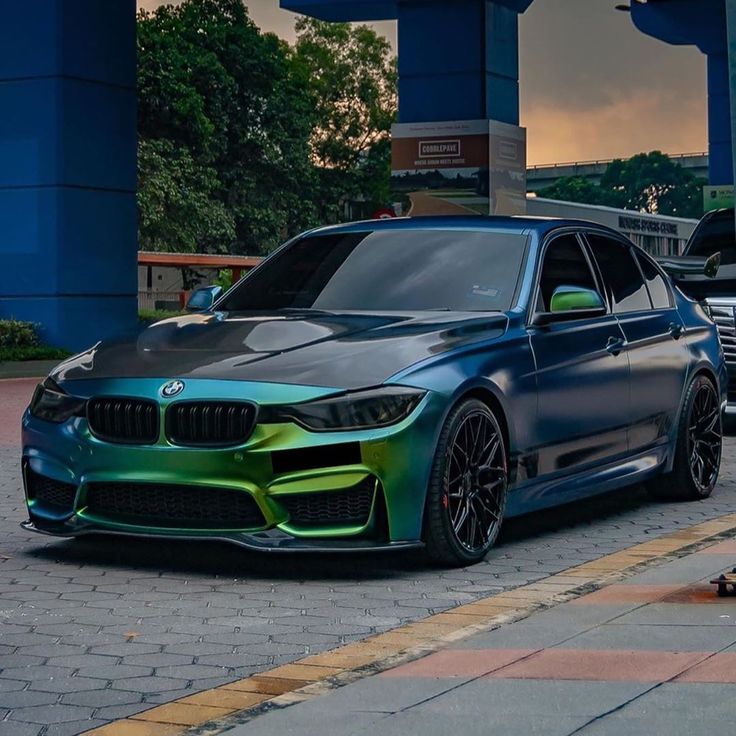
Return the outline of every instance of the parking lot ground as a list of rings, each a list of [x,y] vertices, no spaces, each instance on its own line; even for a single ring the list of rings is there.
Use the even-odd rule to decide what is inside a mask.
[[[81,733],[113,721],[137,716],[137,723],[124,720],[114,728],[119,735],[162,736],[173,731],[162,721],[146,721],[142,714],[161,704],[195,696],[176,717],[196,723],[248,706],[254,699],[248,687],[238,691],[238,683],[267,670],[424,620],[465,604],[519,589],[574,567],[732,513],[736,508],[733,453],[736,443],[728,439],[720,485],[712,498],[697,504],[653,504],[639,488],[508,523],[499,544],[484,563],[465,570],[444,570],[428,567],[419,555],[266,557],[223,545],[146,540],[121,542],[104,539],[65,541],[31,535],[18,527],[25,516],[21,484],[18,428],[20,414],[36,382],[0,380],[0,736],[61,736]],[[306,685],[313,673],[297,667],[263,679],[261,689],[285,692],[302,676]],[[241,696],[222,695],[219,706],[197,694],[223,687]],[[432,625],[441,633],[447,626],[439,621]]]
[[[736,543],[729,540],[677,559],[507,625],[503,625],[416,660],[282,709],[276,709],[222,732],[230,736],[401,736],[412,734],[431,736],[459,732],[468,736],[544,734],[548,736],[620,736],[624,734],[648,734],[652,736],[708,736],[731,731],[736,707],[736,597],[718,597],[709,580],[736,565]]]

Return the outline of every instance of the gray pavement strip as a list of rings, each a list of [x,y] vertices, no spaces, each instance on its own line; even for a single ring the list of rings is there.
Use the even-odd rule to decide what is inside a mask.
[[[64,541],[30,535],[17,525],[25,518],[18,448],[0,448],[0,693],[30,693],[0,708],[0,736],[40,733],[39,723],[53,723],[60,734],[74,734],[167,701],[395,627],[488,595],[523,585],[590,560],[733,511],[736,504],[736,465],[732,458],[736,440],[727,439],[720,485],[712,499],[695,504],[653,503],[639,488],[508,522],[499,545],[482,564],[465,570],[445,570],[429,567],[419,555],[264,557],[222,545],[143,540],[121,545],[104,538]]]

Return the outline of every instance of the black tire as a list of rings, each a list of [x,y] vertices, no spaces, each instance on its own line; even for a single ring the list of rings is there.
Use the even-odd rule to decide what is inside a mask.
[[[424,534],[427,555],[435,562],[454,567],[477,563],[484,558],[498,537],[506,506],[508,478],[507,450],[499,422],[491,410],[479,400],[471,399],[462,402],[451,411],[442,429],[432,466],[425,511]]]
[[[688,388],[678,426],[673,472],[652,479],[646,486],[653,498],[670,500],[693,501],[708,498],[713,491],[718,478],[722,453],[722,431],[720,403],[717,391],[712,381],[703,374],[695,377]]]

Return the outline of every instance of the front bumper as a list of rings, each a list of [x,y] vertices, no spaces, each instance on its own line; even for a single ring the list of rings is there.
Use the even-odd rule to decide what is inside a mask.
[[[260,551],[351,551],[413,547],[420,544],[424,502],[434,448],[444,406],[441,397],[430,393],[408,418],[390,428],[314,433],[293,424],[259,424],[244,445],[224,448],[198,448],[173,446],[162,433],[153,445],[124,445],[104,442],[92,436],[85,418],[75,418],[61,425],[45,422],[26,413],[23,420],[23,462],[29,519],[23,528],[62,537],[98,534],[225,541]],[[224,492],[250,495],[257,507],[260,519],[256,526],[237,527],[231,521],[198,523],[190,518],[185,524],[131,516],[91,507],[91,488],[117,486],[140,489],[175,486],[219,497]],[[306,521],[295,516],[294,499],[303,502],[316,497],[335,499],[362,484],[375,487],[373,501],[365,518],[343,522],[338,514]],[[203,380],[188,380],[186,400],[248,399],[257,403],[281,403],[284,386]],[[162,380],[135,379],[109,382],[76,381],[65,387],[79,396],[133,396],[157,400],[163,417],[168,402],[158,395]],[[71,491],[67,506],[36,493],[29,476],[50,480]],[[323,389],[289,386],[287,401],[309,400]],[[323,503],[329,509],[339,504]]]

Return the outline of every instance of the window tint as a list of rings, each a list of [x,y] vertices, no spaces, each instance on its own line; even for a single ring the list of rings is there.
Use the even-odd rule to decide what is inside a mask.
[[[646,310],[650,310],[652,307],[642,275],[629,249],[623,244],[615,240],[600,235],[588,234],[588,239],[594,256],[599,266],[608,290],[614,305],[614,312],[619,313]]]
[[[555,289],[561,286],[576,286],[588,289],[597,290],[597,286],[588,262],[576,236],[569,234],[554,239],[547,248],[541,273],[540,282],[539,300],[537,306],[537,311],[544,312],[550,311],[551,300]]]
[[[463,311],[505,311],[511,307],[525,254],[526,235],[488,231],[434,230],[430,229],[398,230],[345,232],[304,237],[283,249],[244,278],[225,298],[218,308],[228,311],[265,311],[287,309],[394,311],[450,310]]]
[[[656,266],[642,251],[635,249],[633,251],[640,265],[645,278],[653,305],[655,309],[665,309],[672,307],[670,292],[667,286],[665,279]]]

